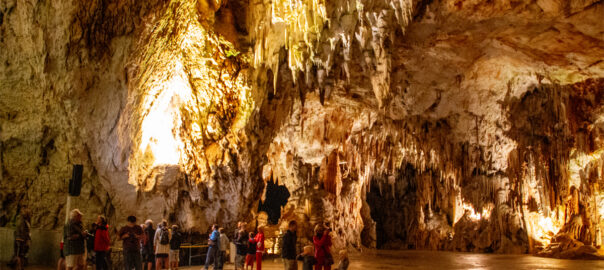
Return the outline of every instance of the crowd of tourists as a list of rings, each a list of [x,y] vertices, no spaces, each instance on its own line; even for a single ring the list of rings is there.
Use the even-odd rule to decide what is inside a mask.
[[[155,229],[152,220],[148,220],[139,225],[135,216],[128,216],[126,225],[119,230],[117,236],[122,243],[123,255],[123,266],[125,270],[178,269],[180,255],[179,251],[184,238],[177,225],[168,226],[167,220],[161,221]],[[104,270],[109,269],[110,250],[111,246],[109,232],[109,226],[105,217],[100,214],[88,230],[84,229],[82,221],[82,214],[77,208],[70,212],[70,218],[64,228],[63,241],[61,245],[61,258],[57,269],[78,270],[84,270],[87,264],[92,264],[96,270]],[[331,250],[332,243],[330,234],[331,230],[326,224],[317,225],[314,230],[313,245],[304,246],[301,253],[297,254],[297,222],[292,220],[288,224],[288,229],[280,240],[281,251],[285,270],[298,270],[298,261],[302,261],[303,270],[330,270],[335,263]],[[265,245],[264,226],[259,226],[255,234],[246,230],[247,224],[239,221],[233,237],[233,242],[236,248],[234,265],[236,270],[240,269],[253,270],[255,264],[257,270],[262,270],[262,258],[266,251]],[[208,236],[208,248],[204,268],[206,270],[212,267],[217,270],[223,269],[230,241],[222,228],[215,224]],[[15,249],[14,264],[20,264],[19,258],[25,258],[29,247],[30,237],[29,211],[23,211],[21,220],[15,233]],[[338,270],[346,270],[350,264],[344,249],[339,254]]]
[[[123,258],[123,265],[125,269],[130,270],[134,269],[140,270],[144,268],[148,270],[157,269],[178,269],[180,255],[179,251],[183,240],[183,235],[176,224],[169,227],[166,220],[161,221],[155,229],[152,220],[148,220],[144,223],[139,225],[135,216],[128,216],[126,225],[121,228],[117,234],[118,239],[122,241]],[[82,214],[77,208],[70,212],[70,218],[64,229],[64,234],[62,250],[62,259],[59,263],[59,269],[63,262],[67,270],[84,270],[87,264],[92,264],[96,270],[104,270],[109,269],[110,239],[108,232],[109,227],[105,217],[101,215],[98,216],[96,222],[92,224],[90,230],[85,230],[82,221]]]
[[[319,224],[314,227],[313,245],[304,246],[301,254],[298,254],[296,249],[297,245],[297,225],[296,221],[290,221],[288,225],[288,229],[285,233],[282,240],[282,256],[285,270],[297,270],[298,266],[297,261],[303,261],[303,270],[310,270],[314,268],[316,270],[331,270],[332,266],[335,262],[331,250],[332,243],[330,234],[331,230],[328,224]],[[349,260],[347,256],[346,250],[339,251],[340,259],[337,269],[340,270],[347,270],[349,265]]]

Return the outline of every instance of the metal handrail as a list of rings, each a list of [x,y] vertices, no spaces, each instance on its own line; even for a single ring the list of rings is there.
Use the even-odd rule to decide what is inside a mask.
[[[193,255],[192,252],[193,249],[199,248],[203,249],[204,248],[208,248],[208,245],[200,244],[184,244],[186,245],[181,245],[180,249],[188,249],[188,266],[192,266],[192,259],[197,256],[202,257],[207,256],[202,252],[201,254],[197,255]],[[112,248],[114,247],[111,248],[111,253],[117,253],[121,261],[124,258],[121,258],[123,250],[123,248],[121,247]]]

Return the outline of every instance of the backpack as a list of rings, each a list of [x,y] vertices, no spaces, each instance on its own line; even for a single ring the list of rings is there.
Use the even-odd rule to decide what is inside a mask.
[[[169,235],[169,231],[167,229],[163,228],[162,227],[160,234],[160,244],[162,245],[166,245],[170,243]]]
[[[143,232],[142,239],[140,241],[143,247],[146,247],[148,242],[148,236],[146,228]]]
[[[180,249],[181,244],[182,240],[181,241],[181,236],[180,232],[174,232],[170,241],[170,249],[172,250],[176,250]]]

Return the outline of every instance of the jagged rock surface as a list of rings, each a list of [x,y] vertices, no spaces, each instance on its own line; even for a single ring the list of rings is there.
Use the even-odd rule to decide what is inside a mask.
[[[154,219],[165,218],[198,232],[214,221],[232,225],[239,219],[266,219],[256,211],[265,181],[274,180],[286,186],[292,196],[282,211],[281,224],[271,225],[269,234],[276,233],[285,220],[296,218],[302,223],[302,235],[310,233],[313,225],[324,220],[333,224],[336,246],[411,248],[510,253],[528,252],[567,258],[590,257],[597,240],[603,201],[600,188],[604,173],[604,21],[604,3],[595,0],[481,1],[460,0],[300,1],[155,1],[99,0],[86,4],[75,1],[5,1],[0,4],[0,80],[0,202],[0,226],[11,222],[21,205],[28,204],[34,212],[34,225],[49,228],[60,227],[70,163],[85,164],[84,192],[78,203],[90,219],[96,213],[106,213],[116,225],[129,213]]]

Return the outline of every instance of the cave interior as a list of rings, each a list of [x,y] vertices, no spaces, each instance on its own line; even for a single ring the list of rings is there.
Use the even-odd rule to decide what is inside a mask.
[[[125,224],[128,214],[157,221],[165,219],[199,238],[216,222],[232,232],[239,221],[247,222],[250,230],[266,225],[267,239],[282,234],[290,220],[297,220],[299,241],[310,243],[315,224],[330,223],[334,250],[407,249],[536,255],[569,259],[601,259],[604,198],[604,0],[272,0],[105,0],[83,1],[4,0],[0,4],[0,227],[12,227],[25,206],[32,212],[31,226],[43,230],[60,230],[66,214],[67,181],[73,164],[84,165],[82,193],[72,201],[90,224],[98,214],[106,215],[113,230]]]

